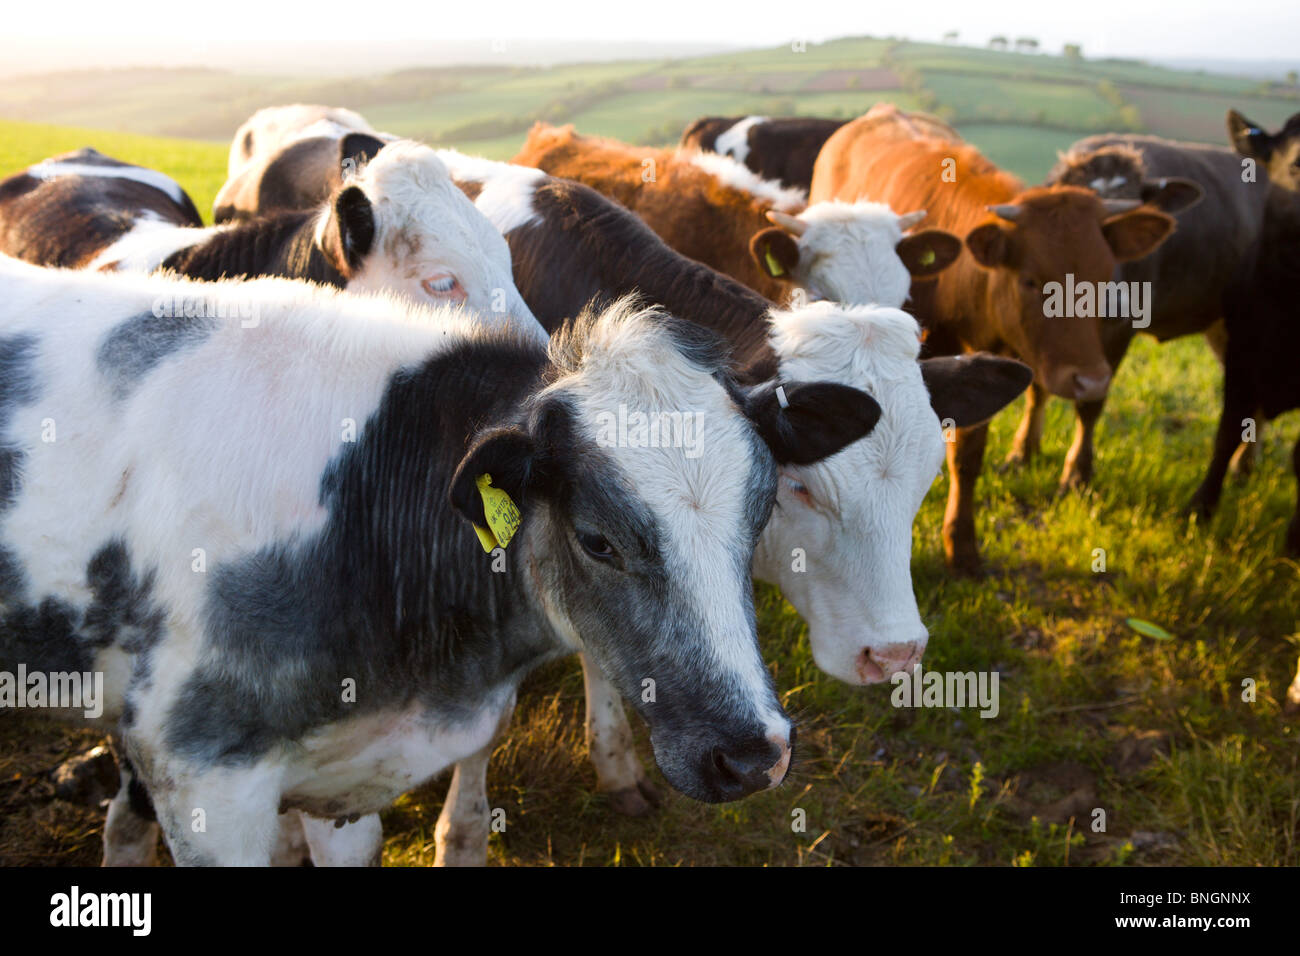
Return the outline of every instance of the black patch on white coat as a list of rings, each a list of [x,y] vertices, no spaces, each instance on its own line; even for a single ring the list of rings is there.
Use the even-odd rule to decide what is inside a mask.
[[[316,211],[282,213],[245,221],[215,233],[201,243],[179,250],[166,258],[159,268],[193,279],[208,281],[265,277],[295,278],[341,288],[346,285],[346,279],[328,260],[315,241]]]
[[[21,334],[0,339],[0,439],[8,431],[10,417],[17,408],[32,404],[37,400],[38,390],[33,365],[37,343],[36,337],[29,334]],[[21,470],[24,456],[19,448],[0,442],[0,512],[12,505],[21,488]]]
[[[159,316],[147,311],[124,321],[108,331],[96,352],[96,364],[101,374],[109,381],[114,399],[120,401],[126,398],[139,381],[170,356],[201,344],[216,327],[215,320],[203,317]]]

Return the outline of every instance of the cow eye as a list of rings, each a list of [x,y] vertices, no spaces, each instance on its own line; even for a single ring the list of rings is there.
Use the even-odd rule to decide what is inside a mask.
[[[1040,286],[1037,280],[1031,277],[1026,276],[1021,278],[1021,284],[1024,289],[1030,293],[1039,291]]]
[[[421,284],[425,292],[433,298],[440,299],[462,300],[466,297],[466,293],[455,276],[450,274],[441,274],[423,280]]]
[[[806,485],[786,472],[782,472],[780,478],[782,485],[804,504],[811,506],[813,505],[812,497]]]
[[[576,535],[584,551],[594,559],[612,563],[616,555],[614,549],[605,537],[597,533],[591,532],[577,531]]]

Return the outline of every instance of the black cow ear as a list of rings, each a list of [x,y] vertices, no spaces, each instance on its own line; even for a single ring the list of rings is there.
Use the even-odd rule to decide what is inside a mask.
[[[940,229],[927,229],[904,236],[896,246],[897,253],[913,278],[927,278],[937,275],[954,262],[960,254],[963,245],[955,235]]]
[[[365,256],[369,253],[374,240],[375,228],[373,209],[369,199],[361,189],[355,186],[348,186],[341,190],[335,198],[330,218],[321,236],[322,252],[340,274],[349,278],[356,272]]]
[[[796,239],[783,229],[773,226],[761,230],[752,237],[750,243],[750,252],[760,269],[769,277],[788,281],[792,280],[792,273],[799,260],[799,249]]]
[[[1252,158],[1260,162],[1269,162],[1273,148],[1273,138],[1261,127],[1251,121],[1235,110],[1227,111],[1226,124],[1230,144],[1237,153],[1244,157]]]
[[[343,178],[355,173],[366,163],[370,161],[385,145],[384,141],[368,133],[355,132],[344,135],[339,144],[339,160]]]
[[[850,386],[829,382],[776,384],[768,382],[755,388],[748,394],[745,410],[778,463],[804,465],[820,461],[870,433],[880,417],[881,409],[876,400],[866,393]]]
[[[920,362],[923,379],[930,394],[932,407],[942,423],[950,422],[956,427],[971,427],[989,419],[1023,392],[1033,380],[1034,374],[1030,367],[1016,360],[978,353],[972,355],[926,359]]]
[[[1204,190],[1198,183],[1189,179],[1172,177],[1155,180],[1144,181],[1141,187],[1140,195],[1143,202],[1154,206],[1164,212],[1172,214],[1187,210],[1199,203],[1204,198]]]
[[[454,510],[476,527],[486,530],[493,525],[488,519],[483,486],[505,493],[521,516],[526,516],[526,504],[536,450],[533,438],[519,427],[493,428],[476,437],[455,470],[449,490],[449,502]],[[493,495],[488,492],[488,501]]]

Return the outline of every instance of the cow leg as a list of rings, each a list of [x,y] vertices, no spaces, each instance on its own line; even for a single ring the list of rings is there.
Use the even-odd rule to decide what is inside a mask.
[[[289,810],[279,814],[279,828],[276,846],[272,851],[271,865],[275,867],[296,867],[313,865],[312,851],[308,843],[302,820],[298,812]]]
[[[515,699],[512,695],[503,710],[493,740],[481,750],[457,763],[445,801],[435,828],[435,867],[486,866],[490,831],[490,813],[487,789],[487,774],[489,762],[497,741],[506,731],[513,713]]]
[[[947,565],[953,571],[971,576],[980,574],[982,565],[975,534],[974,495],[975,486],[981,470],[988,428],[986,423],[969,429],[957,429],[953,441],[948,444],[949,492],[942,533]]]
[[[317,866],[381,866],[383,842],[382,825],[378,814],[368,814],[340,827],[335,820],[315,818],[299,812],[284,815],[297,817],[310,852],[311,861]]]
[[[1105,406],[1105,397],[1099,400],[1075,403],[1076,417],[1075,435],[1066,457],[1058,489],[1059,493],[1086,486],[1092,482],[1094,467],[1094,436],[1096,423],[1099,419]],[[1120,327],[1103,322],[1101,329],[1103,353],[1112,370],[1112,383],[1135,335],[1127,323]]]
[[[1263,420],[1256,415],[1255,442],[1242,441],[1229,463],[1229,473],[1241,478],[1247,477],[1253,473],[1256,457],[1256,449],[1262,438]],[[1220,320],[1205,330],[1204,337],[1221,364],[1225,362],[1227,339],[1226,327],[1224,321]]]
[[[1284,707],[1284,713],[1293,714],[1300,712],[1300,663],[1298,663],[1296,674],[1287,692]]]
[[[450,787],[435,828],[435,867],[447,867],[486,866],[490,830],[490,819],[486,780],[490,757],[495,746],[494,742],[477,753],[460,761],[454,768]]]
[[[157,847],[160,830],[151,801],[143,785],[135,775],[133,767],[122,749],[114,746],[119,766],[120,785],[117,793],[110,802],[104,827],[102,867],[154,866],[157,862]]]
[[[1253,410],[1255,403],[1253,392],[1246,377],[1250,370],[1234,371],[1229,355],[1229,364],[1225,369],[1223,408],[1217,430],[1211,463],[1205,479],[1195,493],[1189,505],[1189,510],[1194,510],[1203,518],[1208,518],[1214,511],[1220,498],[1229,463],[1241,440],[1241,421]]]
[[[1294,555],[1300,555],[1300,437],[1298,437],[1292,454],[1293,469],[1297,483],[1297,502],[1296,511],[1288,527],[1285,547],[1288,552]],[[1296,682],[1292,688],[1295,698],[1295,703],[1300,706],[1300,672],[1298,672]]]
[[[648,779],[644,769],[635,752],[631,728],[628,724],[620,695],[595,665],[589,662],[585,655],[581,655],[586,696],[586,744],[597,775],[597,790],[608,794],[612,806],[619,813],[630,816],[640,816],[650,813],[661,801],[661,795]]]
[[[1026,393],[1026,403],[1024,413],[1014,437],[1012,446],[1005,459],[1008,464],[1019,464],[1026,463],[1039,453],[1044,426],[1047,401],[1046,389],[1034,381]]]

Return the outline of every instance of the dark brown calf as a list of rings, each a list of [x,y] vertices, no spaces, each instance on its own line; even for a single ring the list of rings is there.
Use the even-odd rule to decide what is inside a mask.
[[[810,200],[876,199],[897,208],[928,209],[930,224],[963,237],[968,252],[932,284],[913,286],[914,312],[925,328],[929,354],[957,354],[978,349],[1014,355],[1034,367],[1038,383],[1048,392],[1075,400],[1096,401],[1106,394],[1111,372],[1094,319],[1049,315],[1061,289],[1094,287],[1111,280],[1116,264],[1149,255],[1174,229],[1173,218],[1157,210],[1101,200],[1090,190],[1069,186],[1026,189],[1021,181],[999,169],[969,145],[925,133],[931,125],[895,110],[880,110],[847,124],[827,141],[817,161]],[[973,489],[981,467],[987,428],[959,430],[949,448],[950,488],[944,527],[945,550],[950,568],[973,573],[981,567],[974,523]]]
[[[1229,141],[1235,151],[1241,156],[1262,164],[1272,182],[1291,191],[1300,191],[1300,112],[1293,114],[1278,133],[1270,134],[1235,110],[1229,110],[1227,117]]]
[[[1107,360],[1117,369],[1135,335],[1142,331],[1162,341],[1202,332],[1222,360],[1226,341],[1222,319],[1229,304],[1249,295],[1250,277],[1269,190],[1266,175],[1252,182],[1243,181],[1242,158],[1226,148],[1126,134],[1103,134],[1076,142],[1049,175],[1048,183],[1088,186],[1107,199],[1135,199],[1178,214],[1178,230],[1149,256],[1120,265],[1115,279],[1128,283],[1150,283],[1149,312],[1142,320],[1114,319],[1097,320]],[[1063,488],[1090,482],[1094,468],[1093,433],[1105,401],[1076,402],[1078,421],[1061,480]],[[1025,459],[1038,451],[1046,400],[1040,389],[1032,389],[1012,456]]]

